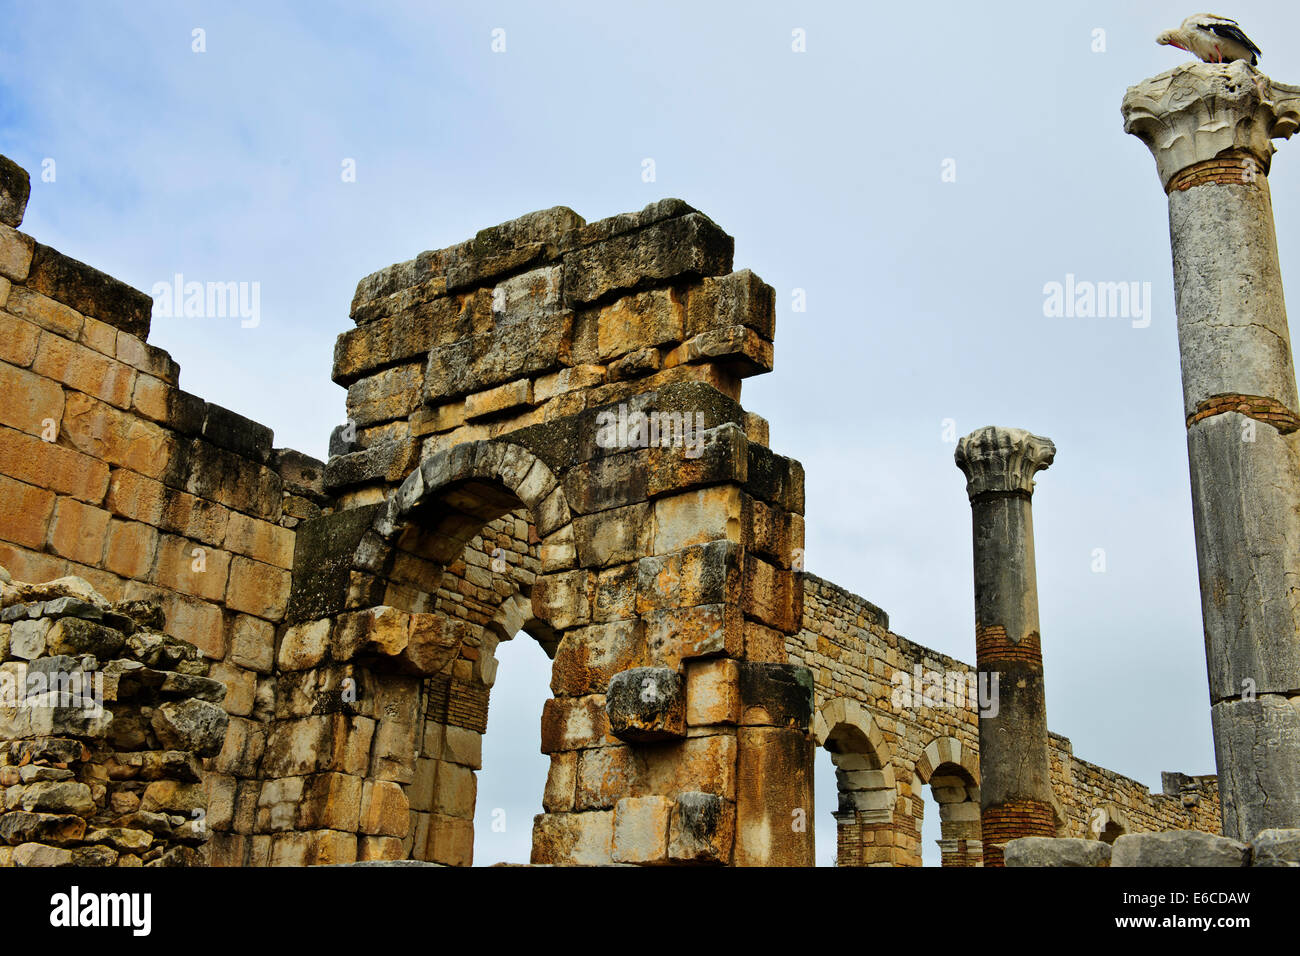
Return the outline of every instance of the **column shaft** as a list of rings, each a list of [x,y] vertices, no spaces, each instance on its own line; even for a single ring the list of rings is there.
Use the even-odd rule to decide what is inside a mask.
[[[1273,149],[1270,139],[1295,130],[1296,89],[1275,84],[1243,65],[1192,64],[1135,86],[1125,98],[1126,127],[1151,147],[1167,191],[1193,509],[1211,709],[1225,835],[1249,841],[1263,827],[1300,827],[1300,449],[1297,445],[1298,402],[1267,175]]]

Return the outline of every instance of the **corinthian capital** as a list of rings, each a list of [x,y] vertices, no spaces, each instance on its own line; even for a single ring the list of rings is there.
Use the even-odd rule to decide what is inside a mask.
[[[1222,64],[1192,62],[1181,65],[1129,88],[1121,105],[1125,132],[1135,135],[1146,144],[1154,155],[1162,185],[1167,186],[1174,175],[1193,164],[1212,159],[1228,150],[1244,150],[1256,157],[1267,173],[1274,150],[1272,138],[1289,138],[1300,125],[1300,87],[1276,83],[1241,60]]]
[[[1032,495],[1034,474],[1047,468],[1054,460],[1055,446],[1051,440],[1021,429],[986,426],[959,440],[954,457],[957,465],[966,474],[968,496],[972,499],[985,492],[1016,492]]]

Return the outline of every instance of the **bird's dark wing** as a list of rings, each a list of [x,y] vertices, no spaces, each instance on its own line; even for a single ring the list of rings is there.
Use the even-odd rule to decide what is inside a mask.
[[[1262,51],[1252,42],[1236,24],[1228,21],[1201,26],[1201,28],[1222,38],[1234,40],[1256,55],[1262,55]]]

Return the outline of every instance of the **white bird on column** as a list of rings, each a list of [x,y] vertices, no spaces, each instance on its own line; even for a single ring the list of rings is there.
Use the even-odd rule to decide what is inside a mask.
[[[1238,60],[1246,60],[1253,66],[1257,64],[1261,51],[1244,33],[1234,20],[1211,14],[1196,14],[1186,19],[1179,28],[1165,31],[1156,38],[1159,45],[1170,45],[1194,54],[1205,62],[1220,63]]]

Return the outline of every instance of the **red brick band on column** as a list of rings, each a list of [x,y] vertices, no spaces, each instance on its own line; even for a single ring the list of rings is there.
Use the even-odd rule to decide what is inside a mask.
[[[1037,801],[1026,800],[985,807],[981,813],[981,837],[983,845],[983,866],[1000,867],[1004,865],[1002,847],[1008,840],[1032,836],[1055,836],[1055,818],[1051,805]],[[1017,644],[1010,641],[1002,625],[987,626],[979,625],[976,630],[976,667],[981,671],[997,670],[1000,665],[1028,665],[1037,671],[1043,669],[1040,635],[1033,631]]]
[[[1227,184],[1236,185],[1258,185],[1258,180],[1266,175],[1266,171],[1258,159],[1249,152],[1234,150],[1211,159],[1194,164],[1180,171],[1173,176],[1166,187],[1166,192],[1182,191],[1199,186]]]
[[[1034,631],[1017,644],[1010,641],[1003,626],[999,625],[988,626],[976,625],[976,656],[977,670],[983,671],[995,669],[998,663],[1024,663],[1042,666],[1042,657],[1040,635]]]
[[[1194,412],[1188,415],[1186,422],[1188,428],[1198,421],[1227,412],[1236,412],[1273,426],[1284,435],[1300,429],[1300,416],[1277,400],[1269,397],[1235,394],[1217,395],[1199,403]]]
[[[1048,804],[1037,801],[1023,800],[985,807],[981,815],[984,867],[1004,867],[1003,847],[1009,840],[1032,836],[1052,837],[1056,835],[1055,817],[1052,807]]]

